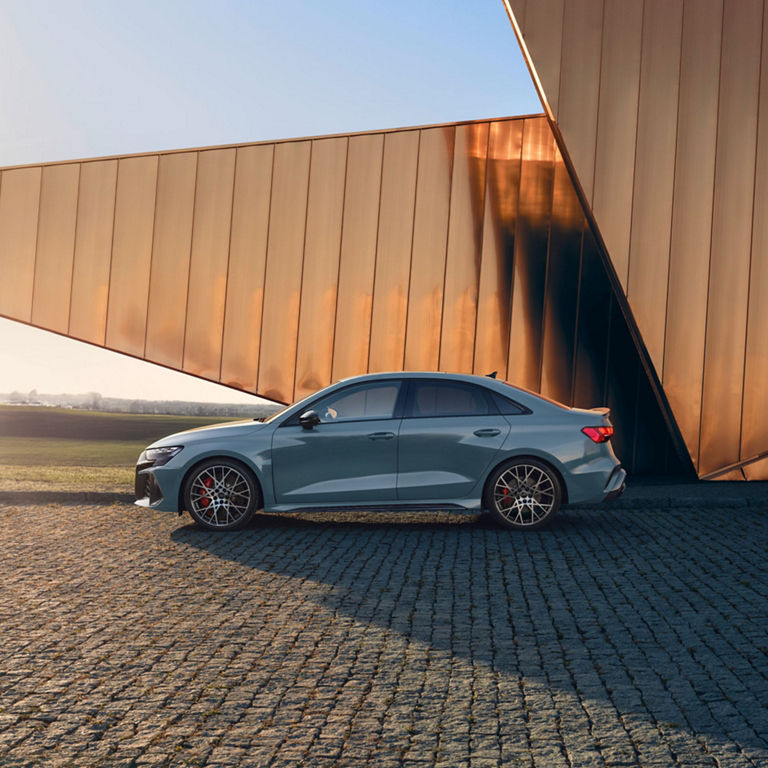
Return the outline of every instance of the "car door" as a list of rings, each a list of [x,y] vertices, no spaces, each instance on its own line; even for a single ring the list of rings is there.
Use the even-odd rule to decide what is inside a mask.
[[[399,436],[398,481],[398,500],[403,501],[417,501],[423,499],[440,500],[467,497],[485,476],[509,432],[510,426],[481,387],[460,381],[425,379],[409,380],[409,392]]]
[[[299,423],[298,414],[274,430],[272,444],[273,480],[277,504],[295,504],[299,505],[355,503],[364,504],[396,500],[397,438],[401,419],[396,417],[402,381],[395,379],[385,379],[350,386],[334,392],[309,405],[320,421],[309,430]]]

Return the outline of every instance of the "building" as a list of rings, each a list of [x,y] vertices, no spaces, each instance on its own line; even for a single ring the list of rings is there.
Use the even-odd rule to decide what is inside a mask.
[[[634,473],[696,473],[703,478],[768,479],[768,415],[762,407],[768,371],[768,223],[758,213],[768,208],[768,119],[758,119],[768,103],[768,27],[763,0],[508,0],[508,11],[545,106],[541,115],[366,133],[7,168],[0,170],[0,315],[281,401],[289,402],[339,378],[367,371],[413,369],[497,372],[502,377],[570,404],[610,406],[617,426],[616,450]]]

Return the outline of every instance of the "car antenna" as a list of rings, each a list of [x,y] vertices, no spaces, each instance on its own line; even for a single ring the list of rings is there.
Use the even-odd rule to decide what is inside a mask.
[[[486,377],[494,379],[496,379],[498,371],[493,371],[492,373],[486,374]]]

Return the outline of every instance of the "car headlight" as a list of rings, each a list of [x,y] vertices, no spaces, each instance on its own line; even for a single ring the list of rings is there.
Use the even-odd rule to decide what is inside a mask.
[[[151,463],[155,466],[161,466],[167,463],[182,450],[183,446],[174,446],[170,447],[165,447],[149,448],[144,451],[143,456],[146,461]]]

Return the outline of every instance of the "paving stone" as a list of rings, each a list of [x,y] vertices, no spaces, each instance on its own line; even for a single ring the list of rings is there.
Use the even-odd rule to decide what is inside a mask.
[[[478,515],[329,513],[258,517],[249,529],[231,534],[203,532],[172,515],[118,505],[0,505],[0,766],[311,766],[317,768],[488,767],[655,768],[768,766],[768,515],[759,502],[678,506],[667,495],[657,504],[638,498],[623,507],[565,510],[547,530],[525,534],[502,531]]]

